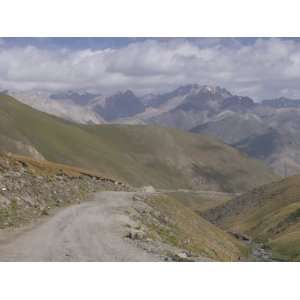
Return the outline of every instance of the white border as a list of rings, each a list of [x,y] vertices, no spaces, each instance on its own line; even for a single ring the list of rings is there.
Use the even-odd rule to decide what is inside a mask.
[[[276,0],[270,1],[253,0],[249,1],[235,0],[153,0],[149,1],[143,0],[58,0],[28,0],[24,1],[16,0],[1,0],[0,36],[100,36],[128,36],[132,37],[147,36],[167,37],[182,36],[224,37],[251,36],[299,36],[299,1],[291,0],[280,1]]]
[[[176,263],[113,263],[68,263],[64,264],[50,263],[1,263],[0,267],[1,299],[8,299],[104,299],[247,299],[294,299],[298,296],[299,272],[299,263]],[[175,0],[111,0],[107,1],[95,0],[76,1],[60,0],[11,0],[5,2],[1,0],[0,36],[109,36],[190,36],[216,37],[237,36],[300,36],[299,18],[299,1],[287,0],[283,1],[239,0],[212,0],[208,1],[194,0],[179,1]]]
[[[15,263],[9,264],[3,262],[0,266],[1,270],[0,280],[1,284],[1,299],[41,299],[45,300],[62,299],[141,299],[145,300],[162,299],[239,299],[247,300],[260,299],[295,299],[298,294],[299,274],[298,264],[286,263]]]

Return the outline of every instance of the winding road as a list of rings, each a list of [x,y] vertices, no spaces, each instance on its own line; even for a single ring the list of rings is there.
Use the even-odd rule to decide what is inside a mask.
[[[124,238],[126,231],[126,225],[130,225],[132,221],[126,212],[127,209],[131,207],[133,193],[125,192],[100,192],[95,194],[95,200],[65,208],[46,220],[21,234],[7,238],[0,237],[0,261],[158,261],[159,257],[151,254],[136,246],[133,242],[128,239]]]

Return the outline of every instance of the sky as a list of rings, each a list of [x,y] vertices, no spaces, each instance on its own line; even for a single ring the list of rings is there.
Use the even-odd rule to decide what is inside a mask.
[[[105,94],[111,94],[120,90],[131,89],[137,94],[162,93],[186,84],[196,83],[206,85],[215,85],[223,87],[236,94],[249,96],[257,100],[279,97],[300,98],[300,38],[0,38],[0,89],[65,91],[63,90],[85,90]]]

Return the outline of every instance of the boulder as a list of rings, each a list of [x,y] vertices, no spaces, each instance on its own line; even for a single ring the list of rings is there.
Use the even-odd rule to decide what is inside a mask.
[[[141,240],[145,238],[145,233],[143,231],[139,230],[132,230],[128,232],[126,236],[126,237],[131,239],[134,240]]]

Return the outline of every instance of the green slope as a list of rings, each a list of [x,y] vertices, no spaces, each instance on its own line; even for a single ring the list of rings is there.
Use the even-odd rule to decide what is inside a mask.
[[[160,240],[168,244],[187,250],[194,255],[200,255],[218,261],[237,261],[241,259],[245,259],[249,253],[246,246],[221,229],[202,218],[190,208],[183,204],[171,195],[160,195],[150,196],[146,199],[146,203],[152,208],[154,212],[143,214],[142,221],[148,229],[148,234],[151,239]]]
[[[273,258],[281,260],[300,260],[300,176],[293,176],[280,181],[263,186],[234,199],[229,201],[224,204],[205,213],[204,216],[209,220],[220,225],[224,229],[249,235],[257,241],[265,243],[266,246],[271,247],[273,254]]]
[[[129,183],[136,186],[147,185],[152,185],[159,188],[183,188],[206,189],[228,191],[244,191],[276,179],[275,175],[261,163],[250,159],[232,148],[212,139],[194,134],[186,133],[173,129],[162,128],[153,126],[134,126],[112,125],[90,126],[75,124],[37,111],[25,105],[6,95],[0,95],[0,150],[33,155],[35,150],[48,160],[77,166],[97,171],[103,174]]]

